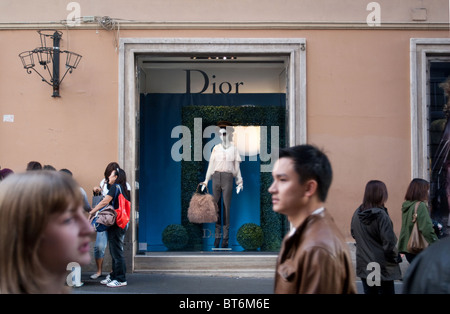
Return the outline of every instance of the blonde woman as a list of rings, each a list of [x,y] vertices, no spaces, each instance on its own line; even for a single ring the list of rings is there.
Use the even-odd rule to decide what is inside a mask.
[[[9,176],[0,185],[0,293],[63,293],[69,291],[65,284],[68,273],[66,269],[68,264],[74,262],[82,266],[90,263],[90,242],[93,231],[84,213],[82,196],[78,185],[70,176],[54,171],[34,171]]]

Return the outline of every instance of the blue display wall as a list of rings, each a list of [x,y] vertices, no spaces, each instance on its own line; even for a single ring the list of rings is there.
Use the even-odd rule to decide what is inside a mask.
[[[162,232],[170,224],[186,224],[186,200],[182,200],[183,192],[191,195],[194,191],[197,184],[204,180],[208,162],[203,160],[199,169],[193,176],[183,176],[182,168],[194,161],[184,161],[174,160],[173,148],[180,144],[181,134],[174,132],[174,128],[193,124],[192,117],[188,114],[193,108],[200,107],[205,110],[220,109],[227,112],[226,108],[245,108],[254,107],[263,108],[276,107],[285,108],[285,94],[147,94],[140,97],[140,125],[139,216],[138,239],[140,251],[167,251],[162,241]],[[268,192],[261,189],[261,161],[259,157],[255,160],[242,156],[241,171],[244,182],[244,189],[239,195],[234,191],[232,199],[229,247],[234,251],[243,251],[236,239],[237,230],[245,223],[261,224],[261,197]],[[214,241],[214,224],[203,224],[200,228],[201,244],[187,249],[210,251]],[[202,130],[210,125],[212,121],[210,117],[203,119]],[[212,144],[218,139],[213,138],[202,138],[203,145],[207,143]],[[212,185],[210,180],[208,188],[212,192]],[[236,119],[243,121],[247,119],[241,117]],[[217,116],[217,121],[224,117]],[[248,125],[258,124],[254,121]],[[190,133],[194,138],[194,132]]]

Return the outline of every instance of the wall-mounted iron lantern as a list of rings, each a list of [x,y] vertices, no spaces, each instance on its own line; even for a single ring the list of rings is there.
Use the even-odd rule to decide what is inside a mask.
[[[60,97],[59,91],[59,87],[68,72],[71,73],[75,69],[76,69],[82,57],[81,55],[68,51],[60,51],[60,40],[63,32],[50,30],[39,30],[38,32],[40,36],[41,46],[31,51],[25,51],[19,54],[23,65],[29,75],[34,71],[41,77],[43,81],[53,87],[53,92],[52,97]],[[60,54],[66,54],[66,63],[65,61],[66,71],[60,80]],[[47,79],[35,69],[35,57],[38,62],[48,73],[50,78]],[[47,38],[51,38],[53,46],[47,46]],[[50,71],[49,65],[53,63],[52,71]]]

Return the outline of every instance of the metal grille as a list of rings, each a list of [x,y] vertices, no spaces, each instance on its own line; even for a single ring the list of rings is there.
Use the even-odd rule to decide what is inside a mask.
[[[447,121],[447,117],[444,111],[444,107],[447,102],[447,97],[444,92],[444,91],[439,85],[447,79],[450,75],[450,57],[446,58],[440,57],[436,60],[430,60],[428,70],[428,93],[427,116],[428,150],[428,156],[427,160],[429,160],[428,169],[430,177],[430,197],[431,203],[435,203],[434,201],[438,196],[442,183],[444,171],[442,166],[449,157],[444,154],[440,154],[438,150],[443,134],[444,129]]]

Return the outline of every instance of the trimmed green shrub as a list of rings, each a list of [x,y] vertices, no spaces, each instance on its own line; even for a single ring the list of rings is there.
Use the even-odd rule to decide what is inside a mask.
[[[187,246],[189,240],[189,236],[187,231],[185,227],[179,224],[170,224],[163,230],[162,235],[162,241],[165,246],[170,250],[180,250]]]
[[[260,226],[253,223],[247,223],[242,225],[239,229],[237,233],[237,240],[240,245],[246,250],[256,250],[262,246],[264,240],[264,236],[262,228]]]

